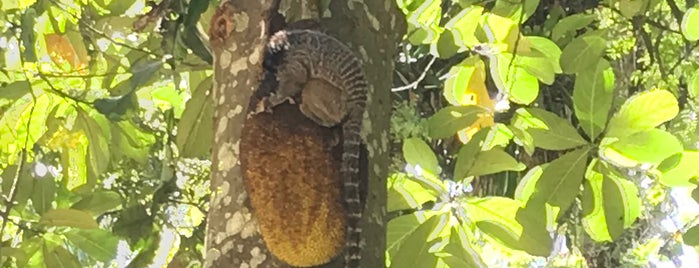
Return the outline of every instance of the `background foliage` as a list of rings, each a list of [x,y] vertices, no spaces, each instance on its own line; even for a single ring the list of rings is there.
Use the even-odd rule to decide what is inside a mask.
[[[511,0],[483,1],[396,0],[409,26],[397,62],[393,124],[394,172],[389,181],[388,211],[393,215],[387,229],[387,267],[546,267],[682,264],[699,243],[698,211],[684,213],[678,205],[689,206],[699,172],[699,131],[696,126],[699,97],[699,6],[695,1],[653,0],[563,1]],[[156,3],[139,0],[115,1],[90,1],[26,0],[0,3],[0,48],[0,99],[1,261],[6,267],[142,267],[150,265],[177,267],[200,267],[207,204],[212,105],[208,92],[211,87],[211,59],[201,29],[206,29],[215,4],[203,1],[165,0]]]

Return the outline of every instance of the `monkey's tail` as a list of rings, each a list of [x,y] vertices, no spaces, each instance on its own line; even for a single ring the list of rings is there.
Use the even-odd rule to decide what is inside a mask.
[[[345,235],[346,243],[345,268],[358,268],[361,257],[361,250],[363,246],[361,242],[361,234],[362,230],[360,224],[364,207],[360,197],[360,182],[359,163],[361,138],[360,134],[362,119],[366,98],[366,94],[358,94],[357,99],[349,101],[350,112],[349,116],[343,125],[343,147],[341,176],[343,179],[343,198],[345,203],[346,215],[346,231]]]

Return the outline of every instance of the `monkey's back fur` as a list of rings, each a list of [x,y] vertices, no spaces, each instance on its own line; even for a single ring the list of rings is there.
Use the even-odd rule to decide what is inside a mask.
[[[306,267],[320,265],[330,261],[341,252],[345,243],[345,210],[341,193],[340,170],[342,152],[340,127],[326,128],[316,124],[301,113],[297,105],[281,104],[275,108],[274,113],[262,113],[247,117],[243,127],[240,148],[240,158],[245,183],[250,201],[259,224],[261,233],[268,249],[279,259],[293,266]],[[319,82],[318,86],[324,86],[323,82]]]

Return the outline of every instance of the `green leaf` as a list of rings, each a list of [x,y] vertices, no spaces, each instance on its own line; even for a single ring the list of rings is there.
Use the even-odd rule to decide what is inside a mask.
[[[431,234],[437,231],[439,225],[444,225],[444,222],[447,220],[446,215],[442,214],[431,217],[426,221],[405,237],[398,250],[391,259],[391,267],[435,267],[437,262],[436,256],[434,256],[429,250],[432,243],[428,243],[433,239],[430,239]]]
[[[646,8],[648,4],[648,0],[619,0],[619,9],[622,15],[627,18],[631,19],[636,15],[640,13]]]
[[[552,161],[544,168],[543,173],[536,183],[536,191],[531,199],[539,203],[545,203],[560,208],[560,211],[566,211],[569,206],[573,202],[580,191],[580,185],[584,176],[590,148],[582,148],[565,154]]]
[[[527,71],[525,69],[514,64],[510,64],[513,57],[511,53],[501,53],[489,58],[490,58],[489,63],[491,76],[496,86],[501,92],[505,92],[509,95],[509,99],[516,103],[527,105],[534,101],[537,97],[539,92],[539,85],[536,77],[532,75]]]
[[[410,138],[404,140],[402,150],[407,163],[414,166],[420,166],[424,170],[428,171],[433,174],[439,174],[440,170],[439,164],[436,156],[428,144],[427,144],[422,140],[418,138]]]
[[[472,100],[474,97],[469,88],[471,88],[471,83],[478,82],[473,80],[485,77],[484,71],[484,62],[477,56],[471,56],[460,63],[452,67],[447,75],[447,79],[444,84],[443,94],[446,100],[452,105],[459,106]]]
[[[692,7],[694,8],[689,8],[683,17],[681,25],[681,30],[686,39],[690,41],[694,41],[699,40],[699,26],[699,6]]]
[[[40,222],[43,224],[50,226],[63,226],[80,228],[87,229],[91,229],[98,228],[98,225],[91,214],[83,211],[72,209],[54,209],[48,211],[42,215]]]
[[[443,59],[446,59],[451,57],[457,53],[466,49],[465,47],[460,47],[456,44],[456,40],[451,31],[446,31],[441,34],[436,42],[431,44],[430,49],[431,54]]]
[[[585,27],[594,21],[597,16],[593,14],[585,14],[579,13],[564,18],[559,21],[554,27],[552,31],[551,38],[553,41],[558,42],[564,37],[569,34],[574,34],[574,32],[581,28]]]
[[[548,57],[551,64],[555,73],[561,73],[562,71],[560,64],[560,57],[562,53],[561,49],[552,41],[546,38],[537,36],[526,36],[532,48],[537,51]]]
[[[523,53],[519,55],[515,58],[515,65],[521,67],[529,73],[536,77],[540,81],[545,84],[550,85],[554,82],[555,76],[555,71],[554,66],[558,61],[553,62],[550,57],[536,50],[531,50],[533,51],[527,53]]]
[[[524,164],[520,163],[513,157],[501,149],[496,149],[480,152],[466,174],[466,177],[471,176],[477,176],[491,174],[506,171],[523,171],[526,167]]]
[[[440,5],[441,1],[425,1],[413,12],[407,17],[408,26],[407,37],[411,44],[429,44],[437,40],[442,30],[439,26],[442,10]]]
[[[449,267],[488,267],[482,259],[477,251],[472,247],[467,238],[467,231],[462,225],[452,226],[449,243],[444,248],[441,253],[449,254],[449,256],[441,257]]]
[[[639,132],[623,138],[618,141],[607,145],[602,151],[605,156],[618,164],[625,166],[634,166],[638,163],[648,163],[658,165],[664,160],[671,156],[682,152],[683,148],[679,140],[671,134],[663,130],[655,129]]]
[[[208,93],[212,85],[212,77],[208,77],[199,84],[193,94],[192,98],[188,100],[181,118],[177,126],[178,132],[175,141],[182,157],[191,158],[206,158],[210,153],[213,134],[213,101],[211,97]]]
[[[692,98],[697,99],[699,96],[699,70],[697,70],[692,77],[689,82],[688,88],[688,92],[691,99]]]
[[[547,164],[540,166],[535,166],[528,171],[522,178],[518,184],[515,191],[514,198],[524,203],[526,203],[534,193],[536,190],[536,185],[539,179],[543,173],[543,167]]]
[[[138,61],[132,66],[130,71],[132,75],[130,79],[130,86],[132,90],[137,89],[149,83],[149,81],[153,81],[155,77],[154,76],[158,71],[162,69],[163,62],[159,60],[152,60],[148,59],[144,60]]]
[[[570,42],[563,50],[560,59],[561,63],[561,67],[564,73],[574,74],[583,72],[596,66],[604,53],[606,46],[606,41],[601,37],[594,35],[586,36],[579,37]]]
[[[78,261],[76,257],[63,247],[59,246],[49,251],[48,247],[44,247],[44,262],[46,267],[67,268],[81,268],[82,266]]]
[[[524,130],[532,136],[534,144],[538,147],[549,150],[563,150],[578,147],[587,143],[567,121],[550,112],[536,108],[521,108],[516,111],[516,115],[513,119],[513,126]]]
[[[683,239],[684,244],[686,244],[692,246],[699,246],[699,225],[694,225],[696,226],[693,226],[684,233],[682,237]]]
[[[34,185],[31,195],[32,203],[34,208],[38,214],[42,214],[48,210],[52,208],[52,202],[54,201],[56,194],[56,183],[54,179],[50,175],[43,178],[37,178]]]
[[[28,81],[15,81],[11,83],[0,88],[0,99],[5,99],[10,101],[14,101],[28,94],[31,86]]]
[[[449,106],[442,109],[428,119],[428,125],[429,135],[434,138],[440,139],[441,138],[446,138],[452,136],[459,131],[472,125],[480,117],[487,114],[487,110],[479,106]]]
[[[84,211],[87,211],[91,213],[95,216],[98,216],[106,212],[115,210],[119,208],[122,204],[122,197],[118,193],[111,191],[96,191],[96,192],[88,194],[79,201],[74,204],[71,208]]]
[[[84,132],[87,137],[89,143],[86,157],[88,164],[87,168],[88,172],[87,181],[87,186],[92,186],[98,178],[107,169],[110,159],[110,152],[108,142],[111,138],[109,127],[102,116],[94,112],[90,114],[81,109],[77,109],[78,113],[78,117],[76,120],[77,127]]]
[[[544,255],[550,253],[551,241],[547,233],[542,236],[540,232],[529,232],[530,230],[525,231],[524,227],[516,218],[523,204],[517,200],[501,197],[486,197],[488,198],[471,199],[465,204],[468,215],[472,221],[476,221],[476,226],[483,232],[497,240],[505,246],[515,249],[526,250],[528,253],[536,255]],[[529,221],[525,221],[526,226],[531,226]],[[545,224],[541,226],[545,229]]]
[[[699,151],[683,151],[675,165],[667,167],[663,167],[664,163],[672,159],[670,157],[662,163],[658,169],[663,173],[660,179],[660,182],[671,187],[679,187],[692,186],[690,179],[699,176],[699,166],[696,164],[699,163]]]
[[[399,174],[392,174],[389,180],[389,186],[387,196],[387,210],[388,212],[400,210],[413,209],[419,209],[424,203],[437,200],[437,196],[434,192],[427,189],[419,183]]]
[[[624,179],[613,170],[601,162],[595,160],[590,165],[585,175],[587,179],[585,185],[582,201],[583,207],[583,226],[592,239],[599,242],[614,240],[620,236],[625,228],[630,227],[639,216],[641,209],[641,202],[639,198],[638,191],[634,183]]]
[[[20,37],[22,44],[25,48],[22,52],[22,60],[25,62],[36,62],[37,58],[35,46],[36,40],[36,32],[35,27],[38,14],[34,7],[28,7],[21,15],[21,23],[20,25],[21,29],[20,33]]]
[[[456,180],[461,180],[467,177],[468,173],[473,166],[479,153],[483,150],[483,145],[488,135],[488,131],[481,130],[472,136],[472,138],[467,143],[461,146],[457,155],[453,178]]]
[[[491,10],[492,13],[495,14],[512,19],[514,21],[520,21],[525,22],[536,10],[539,4],[539,0],[521,0],[517,1],[505,0],[499,0],[495,2],[495,6]]]
[[[445,27],[452,35],[457,46],[462,47],[472,47],[480,42],[478,40],[473,34],[478,26],[478,22],[480,17],[483,12],[483,7],[475,5],[463,9],[448,22],[446,23]]]
[[[3,254],[2,257],[4,261],[5,259],[3,258],[9,257],[14,258],[17,265],[26,263],[28,261],[28,257],[26,253],[22,250],[18,248],[8,247],[2,247],[0,250]]]
[[[145,163],[147,161],[151,147],[155,143],[156,139],[154,135],[146,131],[140,129],[130,121],[121,121],[111,126],[115,126],[111,128],[113,140],[112,141],[113,154],[119,156],[124,155],[141,163]]]
[[[99,261],[106,262],[114,258],[117,252],[117,245],[119,241],[111,232],[101,229],[82,230],[76,229],[64,234],[69,241],[78,248],[86,253],[91,257]]]
[[[637,94],[627,100],[622,106],[618,112],[613,115],[609,123],[607,132],[605,136],[620,138],[653,128],[675,117],[679,111],[678,103],[673,94],[668,91],[656,89]]]
[[[595,68],[580,72],[576,76],[573,94],[573,99],[575,114],[580,122],[580,126],[593,141],[604,129],[606,125],[609,112],[612,103],[614,87],[614,74],[612,69],[606,60],[601,60]]]

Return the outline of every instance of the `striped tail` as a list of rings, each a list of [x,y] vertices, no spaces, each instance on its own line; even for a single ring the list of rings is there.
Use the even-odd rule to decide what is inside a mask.
[[[354,86],[349,88],[349,97],[348,104],[349,114],[346,120],[342,126],[343,138],[343,146],[341,175],[343,182],[343,196],[345,204],[346,214],[346,243],[345,268],[358,268],[361,257],[361,250],[363,246],[361,242],[361,234],[362,230],[360,224],[364,207],[364,203],[361,199],[360,192],[360,187],[361,179],[359,169],[359,162],[361,146],[361,134],[363,113],[366,105],[366,81],[360,76],[361,79],[356,79]]]

